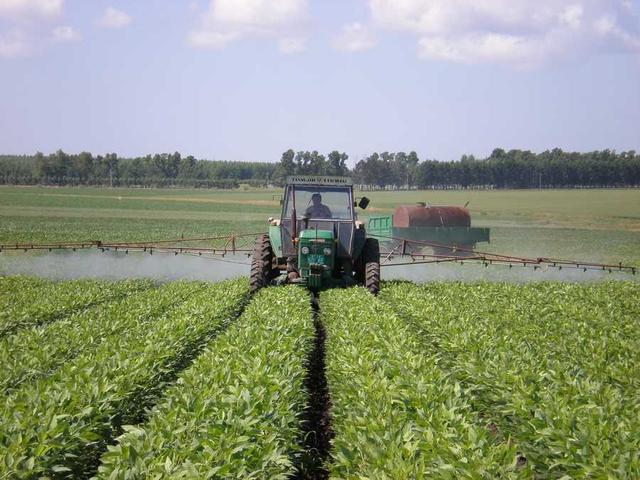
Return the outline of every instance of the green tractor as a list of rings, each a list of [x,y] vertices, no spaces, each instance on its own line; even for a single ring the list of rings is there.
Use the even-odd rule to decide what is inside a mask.
[[[250,284],[252,291],[274,284],[290,283],[303,285],[313,291],[326,288],[358,284],[363,286],[375,295],[379,292],[380,278],[380,253],[378,239],[367,238],[364,223],[357,220],[355,207],[366,208],[369,202],[365,196],[356,202],[353,195],[353,184],[350,178],[321,176],[289,176],[286,182],[280,219],[269,218],[269,232],[256,238],[251,265]]]

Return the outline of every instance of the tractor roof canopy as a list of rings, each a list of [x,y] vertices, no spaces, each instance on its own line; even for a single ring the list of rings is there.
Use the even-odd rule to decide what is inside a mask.
[[[352,186],[353,184],[351,177],[331,176],[298,175],[287,176],[286,183],[288,185],[310,185],[341,186]]]

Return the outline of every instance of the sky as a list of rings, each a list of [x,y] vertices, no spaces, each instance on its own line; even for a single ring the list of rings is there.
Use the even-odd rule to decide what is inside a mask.
[[[63,149],[68,152],[116,153],[124,157],[176,151],[199,158],[253,161],[277,161],[286,149],[348,152],[353,162],[374,151],[416,151],[421,159],[458,160],[463,153],[486,157],[495,147],[542,151],[557,147],[575,152],[605,149],[640,151],[640,0],[143,0],[0,0],[0,153],[25,154]]]

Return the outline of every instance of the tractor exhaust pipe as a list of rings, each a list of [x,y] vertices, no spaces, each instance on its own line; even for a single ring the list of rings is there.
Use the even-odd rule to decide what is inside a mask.
[[[295,246],[297,235],[297,217],[295,197],[296,197],[295,186],[292,186],[292,203],[293,205],[291,218],[292,224],[291,232],[292,238],[292,242]]]

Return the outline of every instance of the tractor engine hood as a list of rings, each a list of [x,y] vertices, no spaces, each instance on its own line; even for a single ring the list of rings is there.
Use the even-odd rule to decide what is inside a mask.
[[[334,268],[336,243],[332,231],[326,230],[307,229],[301,232],[298,241],[298,271],[301,277],[307,280],[307,285],[312,288],[319,288],[322,284],[330,281]]]

